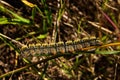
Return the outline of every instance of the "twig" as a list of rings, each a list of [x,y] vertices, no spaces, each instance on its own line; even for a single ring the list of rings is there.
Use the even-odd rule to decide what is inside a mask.
[[[103,27],[98,25],[94,22],[89,21],[87,22],[95,27],[97,27],[97,28],[102,30],[110,34],[113,34],[113,32]]]
[[[98,47],[100,48],[104,48],[110,46],[120,46],[120,42],[114,42],[116,43],[111,43],[100,46]]]
[[[120,31],[118,27],[116,25],[110,18],[108,15],[101,10],[100,9],[101,12],[104,16],[114,28],[116,30],[114,30],[116,34],[116,37],[117,35],[119,42],[120,40]]]
[[[106,3],[105,4],[107,7],[116,11],[118,11],[118,9],[109,5]]]
[[[26,46],[24,44],[20,43],[20,42],[10,38],[10,37],[7,36],[1,33],[0,32],[0,36],[5,38],[13,42],[14,43],[15,43],[22,47],[22,46]]]
[[[14,8],[14,7],[5,1],[4,0],[0,0],[0,3],[12,8]]]
[[[107,19],[109,23],[113,26],[115,30],[114,29],[116,36],[117,36],[119,41],[120,41],[120,31],[118,27],[110,18],[102,9],[97,3],[97,7],[102,14],[106,19],[106,21]]]

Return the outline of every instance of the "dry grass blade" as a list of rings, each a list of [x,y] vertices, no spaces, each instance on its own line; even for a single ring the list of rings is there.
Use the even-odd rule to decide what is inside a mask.
[[[10,37],[7,36],[1,33],[0,32],[0,36],[5,38],[9,40],[14,43],[19,44],[17,45],[21,47],[26,45],[23,44],[21,43],[20,42],[10,38]]]
[[[108,29],[105,28],[99,25],[94,22],[88,21],[88,23],[101,30],[110,34],[115,34],[113,32]]]

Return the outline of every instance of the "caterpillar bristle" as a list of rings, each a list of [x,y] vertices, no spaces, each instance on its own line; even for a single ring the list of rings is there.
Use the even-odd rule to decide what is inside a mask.
[[[40,46],[42,46],[47,47],[45,46],[49,46],[49,45],[45,43]]]
[[[39,47],[43,44],[38,44],[40,43],[36,44],[35,46]]]
[[[34,48],[35,46],[35,44],[29,44],[28,47],[30,48]]]
[[[80,39],[77,39],[72,42],[80,42]]]
[[[64,42],[60,42],[56,43],[57,46],[62,45],[64,45]]]
[[[28,48],[28,46],[26,44],[24,47],[23,45],[21,49],[24,50]]]

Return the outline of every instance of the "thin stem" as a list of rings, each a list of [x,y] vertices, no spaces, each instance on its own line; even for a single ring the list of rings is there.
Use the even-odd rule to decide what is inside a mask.
[[[17,44],[22,47],[22,46],[26,46],[24,44],[20,43],[20,42],[10,38],[10,37],[7,36],[1,33],[0,32],[0,36],[5,38],[11,41],[12,42]]]

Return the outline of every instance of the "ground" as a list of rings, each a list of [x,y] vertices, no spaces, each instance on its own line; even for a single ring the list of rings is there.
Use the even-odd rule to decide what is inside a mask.
[[[120,33],[119,29],[120,23],[120,1],[118,0],[75,0],[76,1],[68,0],[35,0],[37,1],[31,0],[19,0],[16,2],[15,0],[9,1],[11,0],[4,0],[0,2],[0,79],[5,80],[62,80],[120,80],[119,73],[120,75],[120,55],[119,57],[120,49]],[[91,39],[92,36],[99,40],[102,44],[97,46],[92,52],[88,52],[91,50],[87,45],[86,47],[87,51],[82,51],[71,53],[57,54],[46,56],[38,56],[39,60],[38,59],[35,61],[36,57],[32,56],[32,60],[28,61],[22,58],[25,57],[21,55],[22,47],[26,45],[44,44],[48,44],[62,42],[73,41],[80,39],[85,39],[83,38]],[[33,51],[33,54],[38,52],[37,51]]]

